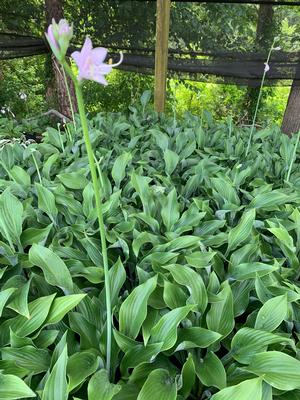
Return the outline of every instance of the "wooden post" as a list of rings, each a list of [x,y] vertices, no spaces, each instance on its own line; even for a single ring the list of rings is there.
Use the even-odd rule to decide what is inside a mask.
[[[156,34],[155,66],[155,79],[154,102],[154,107],[157,112],[164,112],[165,107],[166,89],[167,74],[168,62],[168,44],[169,36],[170,14],[170,10],[171,0],[157,0]]]

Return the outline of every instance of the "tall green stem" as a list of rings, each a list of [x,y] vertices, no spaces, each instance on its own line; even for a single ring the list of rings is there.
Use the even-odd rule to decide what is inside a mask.
[[[258,97],[256,106],[253,120],[250,133],[246,150],[246,156],[248,155],[250,148],[252,140],[252,138],[255,126],[257,115],[259,107],[262,94],[262,90],[264,85],[266,75],[268,71],[267,71],[265,67],[261,83]],[[268,55],[266,62],[266,66],[267,64],[268,66],[271,55],[271,54],[273,50],[275,42],[275,39],[268,54]]]
[[[107,315],[107,338],[106,361],[106,369],[110,375],[111,359],[112,324],[111,289],[109,276],[109,272],[107,250],[105,228],[103,217],[101,195],[99,182],[100,176],[98,179],[94,155],[90,139],[88,127],[88,121],[86,116],[82,92],[81,87],[68,64],[64,62],[63,66],[72,79],[74,83],[79,112],[88,158],[89,164],[95,196],[97,215],[98,219],[101,243],[103,262],[105,282],[106,311]]]
[[[106,365],[107,370],[110,374],[111,352],[112,326],[111,296],[111,291],[109,278],[109,274],[107,250],[105,228],[102,210],[102,203],[100,195],[100,186],[94,159],[94,155],[89,135],[88,127],[88,123],[85,111],[81,87],[77,84],[75,84],[75,88],[79,112],[82,125],[83,133],[86,146],[90,169],[95,195],[96,205],[100,234],[103,262],[105,281],[106,306],[107,316],[107,342]]]

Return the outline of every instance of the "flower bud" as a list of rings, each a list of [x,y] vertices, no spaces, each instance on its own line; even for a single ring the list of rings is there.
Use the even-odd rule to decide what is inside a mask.
[[[270,68],[269,64],[265,62],[264,65],[265,65],[264,70],[265,74],[266,73],[270,70]]]
[[[68,23],[65,19],[60,20],[58,24],[52,18],[52,24],[48,28],[47,33],[45,33],[46,37],[51,48],[53,52],[57,59],[61,61],[65,56],[71,40],[73,36],[73,26]]]

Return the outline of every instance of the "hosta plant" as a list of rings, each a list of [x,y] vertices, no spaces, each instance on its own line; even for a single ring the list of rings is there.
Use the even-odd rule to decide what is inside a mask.
[[[217,124],[207,112],[201,118],[187,114],[182,120],[153,113],[148,106],[150,94],[145,92],[140,103],[127,114],[100,114],[82,126],[76,119],[77,130],[58,131],[50,127],[44,132],[42,143],[23,146],[18,143],[7,144],[0,152],[0,354],[0,399],[38,398],[42,399],[121,400],[181,400],[185,399],[220,400],[300,400],[299,322],[300,182],[298,141],[282,135],[276,127],[253,132],[253,142],[246,158],[245,154],[249,130],[233,126],[229,120]],[[112,331],[110,372],[107,368],[107,298],[105,288],[105,263],[101,244],[94,186],[91,180],[89,151],[84,142],[85,128],[88,132],[102,195],[102,207],[111,295]]]

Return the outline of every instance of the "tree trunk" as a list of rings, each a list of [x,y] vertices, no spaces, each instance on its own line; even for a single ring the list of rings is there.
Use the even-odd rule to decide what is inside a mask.
[[[295,79],[293,82],[290,92],[282,123],[281,130],[282,128],[282,132],[290,136],[291,135],[298,132],[300,129],[300,81]],[[300,70],[300,60],[297,67],[297,70]]]
[[[273,21],[274,11],[272,5],[263,4],[259,6],[258,15],[256,34],[255,47],[255,51],[259,52],[263,52],[267,53],[271,47],[275,36],[275,29]],[[248,116],[249,120],[253,121],[254,114],[258,99],[260,88],[248,88],[246,96],[246,105],[248,112]],[[262,65],[262,74],[263,72],[263,63]]]
[[[51,58],[47,60],[47,76],[48,74],[46,93],[46,98],[51,108],[56,108],[61,113],[70,118],[72,117],[72,113],[62,69],[55,57],[51,54]],[[51,23],[53,17],[57,23],[63,16],[63,9],[62,0],[45,0],[46,29]],[[75,90],[72,82],[68,77],[68,84],[75,113],[77,110],[75,98]]]

